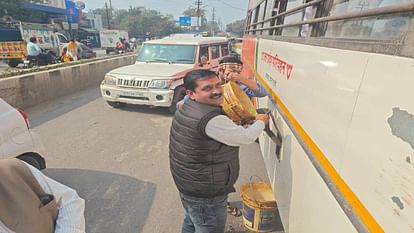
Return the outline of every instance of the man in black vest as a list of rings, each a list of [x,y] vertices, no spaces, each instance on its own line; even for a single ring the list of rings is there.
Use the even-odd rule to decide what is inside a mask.
[[[223,101],[223,91],[222,84],[215,72],[207,70],[192,70],[184,77],[184,87],[189,98],[175,114],[171,127],[169,148],[170,168],[174,181],[180,193],[181,200],[186,212],[182,227],[182,233],[219,233],[224,232],[227,215],[227,195],[235,190],[233,186],[239,175],[239,160],[238,156],[239,146],[254,142],[265,127],[269,120],[268,116],[264,114],[258,114],[255,123],[246,128],[235,124],[222,111],[220,106]]]

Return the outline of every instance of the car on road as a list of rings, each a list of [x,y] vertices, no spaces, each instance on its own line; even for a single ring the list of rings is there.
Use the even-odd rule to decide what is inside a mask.
[[[39,169],[44,169],[46,166],[45,160],[42,156],[44,153],[43,145],[38,137],[31,129],[29,120],[27,115],[24,111],[14,108],[2,99],[0,97],[0,159],[15,157],[20,159],[30,164]]]
[[[113,107],[117,107],[124,103],[129,104],[157,106],[169,108],[170,112],[175,112],[177,103],[185,96],[185,91],[183,85],[183,77],[188,71],[199,68],[208,69],[217,69],[218,65],[218,61],[221,57],[229,55],[230,47],[227,38],[221,37],[190,37],[182,38],[171,37],[157,40],[153,40],[144,42],[137,57],[135,64],[115,69],[106,74],[100,86],[103,98]]]

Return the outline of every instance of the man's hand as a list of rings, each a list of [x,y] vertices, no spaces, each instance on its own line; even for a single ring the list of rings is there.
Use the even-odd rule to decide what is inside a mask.
[[[239,73],[235,72],[225,72],[224,74],[225,80],[230,81],[242,81],[243,78]]]
[[[256,116],[256,120],[260,120],[266,124],[264,125],[268,125],[269,123],[269,115],[267,114],[257,114]]]

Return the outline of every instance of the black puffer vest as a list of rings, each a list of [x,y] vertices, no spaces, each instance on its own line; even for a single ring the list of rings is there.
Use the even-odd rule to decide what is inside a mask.
[[[239,160],[238,155],[239,147],[235,147],[226,145],[208,137],[205,133],[205,128],[209,120],[218,115],[223,114],[220,108],[198,103],[191,100],[186,100],[184,104],[176,113],[172,123],[170,135],[169,153],[170,161],[170,169],[176,185],[179,191],[184,194],[195,197],[208,198],[227,194],[235,191],[233,186],[237,179],[239,174]]]

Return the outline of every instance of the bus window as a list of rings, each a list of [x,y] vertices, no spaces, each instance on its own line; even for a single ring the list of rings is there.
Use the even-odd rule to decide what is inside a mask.
[[[219,45],[213,45],[209,48],[211,48],[211,57],[212,55],[211,59],[216,59],[220,57],[220,52]]]
[[[302,20],[303,15],[302,11],[299,11],[299,12],[286,16],[284,20],[284,24],[288,24],[292,23],[299,22]],[[296,27],[291,27],[283,28],[282,32],[282,36],[298,36],[300,28],[300,26],[294,26]],[[287,2],[287,6],[286,11],[297,7],[303,4],[302,1],[296,0],[288,0]]]
[[[328,26],[325,37],[336,38],[365,39],[397,39],[402,37],[404,32],[408,29],[410,18],[408,15],[390,15],[386,16],[359,19],[336,21],[328,23]],[[366,2],[363,4],[357,0],[351,0],[349,1],[341,1],[334,5],[331,11],[331,15],[340,15],[348,13],[353,13],[356,11],[360,11],[393,5],[402,3],[400,1],[392,0],[388,0],[376,2]],[[408,2],[408,0],[403,0],[403,2]]]
[[[279,1],[272,0],[268,0],[266,8],[264,18],[262,19],[265,19],[275,15],[275,10],[277,10],[279,3]],[[268,21],[264,23],[263,27],[268,27],[272,25],[270,24],[274,24],[274,20],[270,21]],[[263,35],[269,35],[270,31],[271,30],[262,32]]]

